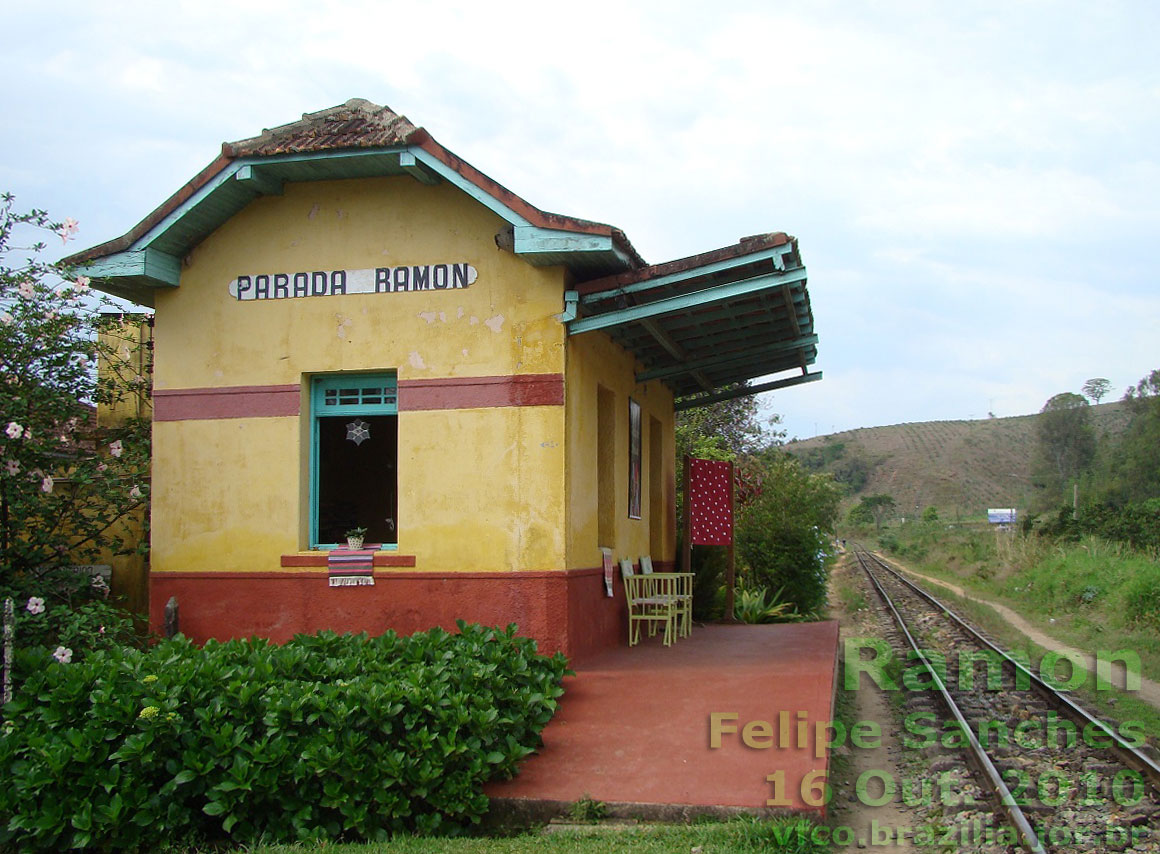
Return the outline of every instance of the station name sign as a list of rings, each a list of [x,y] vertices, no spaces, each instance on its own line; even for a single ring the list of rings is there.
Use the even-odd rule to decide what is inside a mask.
[[[478,274],[475,268],[466,263],[385,267],[352,270],[308,271],[237,276],[228,286],[231,296],[243,301],[332,296],[336,295],[465,289],[475,282]]]

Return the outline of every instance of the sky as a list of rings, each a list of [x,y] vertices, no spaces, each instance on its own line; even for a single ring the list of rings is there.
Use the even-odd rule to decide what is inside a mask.
[[[781,230],[799,239],[818,334],[821,381],[760,396],[763,412],[780,414],[789,439],[902,422],[1029,414],[1095,376],[1111,380],[1113,398],[1160,364],[1160,298],[1155,259],[1160,246],[1160,6],[1152,0],[1084,2],[1033,0],[735,2],[365,2],[341,0],[29,3],[0,0],[3,46],[0,52],[0,189],[15,193],[17,204],[81,223],[70,253],[122,235],[217,156],[220,146],[358,96],[393,108],[472,164],[540,209],[615,224],[651,264],[734,244],[742,236]]]

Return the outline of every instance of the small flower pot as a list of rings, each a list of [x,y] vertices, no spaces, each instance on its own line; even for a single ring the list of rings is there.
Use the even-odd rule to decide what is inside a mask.
[[[360,550],[363,548],[364,538],[360,537],[347,537],[347,544],[349,550]]]

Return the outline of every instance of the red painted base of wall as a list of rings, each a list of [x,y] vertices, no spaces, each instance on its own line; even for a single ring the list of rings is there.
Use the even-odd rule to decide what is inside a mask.
[[[535,638],[542,653],[562,652],[574,661],[627,643],[627,614],[622,583],[616,577],[613,598],[607,598],[601,568],[559,571],[490,573],[435,573],[376,569],[374,586],[329,588],[326,571],[247,573],[205,572],[155,572],[150,575],[150,625],[158,632],[163,624],[164,608],[170,597],[178,597],[180,631],[197,643],[258,635],[282,643],[297,633],[311,633],[326,629],[376,635],[392,629],[403,635],[439,626],[454,632],[456,620],[499,626],[517,623],[520,634]]]

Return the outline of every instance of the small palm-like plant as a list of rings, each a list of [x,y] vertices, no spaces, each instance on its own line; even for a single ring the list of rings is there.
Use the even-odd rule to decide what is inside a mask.
[[[801,621],[806,616],[799,613],[793,603],[786,601],[780,601],[784,588],[779,588],[769,600],[767,589],[763,587],[739,589],[735,598],[734,609],[735,617],[742,622],[751,624]]]

